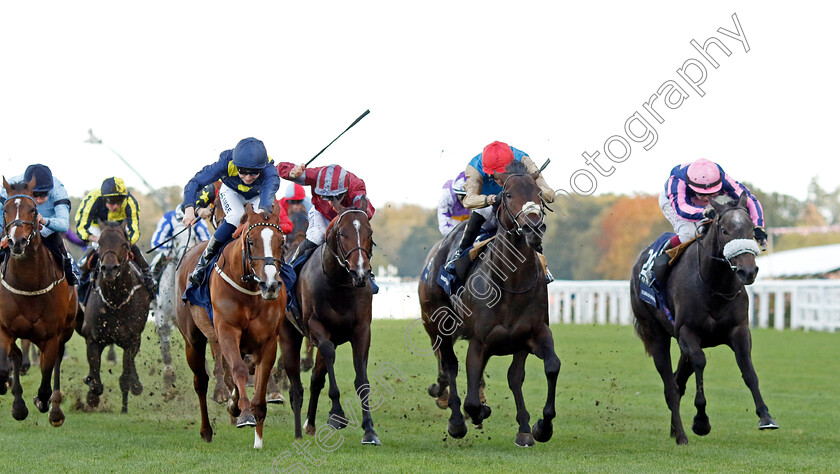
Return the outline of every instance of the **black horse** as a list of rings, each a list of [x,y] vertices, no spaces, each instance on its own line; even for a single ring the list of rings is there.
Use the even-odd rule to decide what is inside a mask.
[[[466,365],[467,375],[467,393],[463,409],[477,426],[492,413],[490,407],[482,403],[480,393],[481,377],[490,356],[514,354],[508,373],[508,384],[514,396],[519,427],[515,442],[518,446],[525,447],[550,440],[554,428],[556,383],[561,363],[554,350],[553,336],[548,324],[548,303],[546,278],[536,251],[541,244],[544,226],[544,213],[537,180],[539,173],[525,174],[525,168],[514,165],[497,178],[504,183],[501,202],[497,210],[499,229],[494,241],[488,244],[488,249],[474,265],[463,291],[449,298],[436,281],[438,267],[446,260],[451,247],[458,244],[464,225],[459,226],[431,249],[425,267],[430,276],[419,283],[419,293],[423,322],[438,360],[438,382],[429,387],[429,393],[441,403],[448,386],[449,391],[447,403],[451,411],[447,432],[453,437],[462,438],[467,432],[456,387],[458,362],[452,346],[457,338],[467,339],[469,343]],[[525,371],[524,366],[529,353],[543,359],[548,389],[542,418],[531,428],[522,392]]]
[[[98,406],[103,387],[100,377],[101,353],[108,344],[115,344],[123,349],[123,371],[120,377],[120,386],[122,393],[122,412],[127,413],[128,391],[135,395],[142,393],[142,386],[136,370],[134,359],[140,349],[141,335],[146,323],[151,296],[143,285],[141,272],[130,260],[131,247],[124,222],[98,222],[102,231],[98,241],[99,247],[95,254],[96,277],[85,307],[84,323],[78,332],[87,340],[87,355],[90,371],[84,381],[90,387],[87,396],[87,404],[93,407]]]
[[[725,344],[733,350],[744,380],[753,396],[759,421],[759,429],[774,429],[778,428],[760,394],[758,380],[751,359],[751,337],[748,314],[748,298],[744,286],[754,283],[758,270],[755,261],[759,249],[753,235],[754,226],[747,207],[746,195],[742,194],[738,201],[711,202],[716,215],[708,226],[708,231],[687,249],[673,267],[665,285],[668,303],[674,317],[671,321],[665,313],[640,299],[639,274],[648,256],[649,248],[642,252],[633,269],[631,280],[631,303],[635,318],[635,328],[663,381],[666,401],[671,413],[671,437],[675,437],[677,444],[687,444],[687,438],[680,418],[679,405],[690,376],[694,373],[696,380],[695,406],[697,410],[691,430],[701,436],[708,434],[711,428],[705,409],[706,405],[703,384],[703,373],[706,363],[703,348]],[[671,338],[677,339],[681,353],[676,372],[672,372],[670,353]]]

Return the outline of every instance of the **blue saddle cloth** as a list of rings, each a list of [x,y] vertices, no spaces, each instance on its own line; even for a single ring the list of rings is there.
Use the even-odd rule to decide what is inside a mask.
[[[220,251],[216,256],[211,259],[203,276],[201,285],[195,286],[190,283],[181,299],[188,301],[192,304],[201,307],[205,309],[211,322],[213,321],[213,313],[209,287],[209,279],[210,273],[214,271],[215,265],[223,251]],[[287,292],[287,307],[289,307],[294,296],[293,288],[296,283],[296,276],[295,272],[289,264],[281,263],[279,270],[280,277],[283,281]]]
[[[656,239],[649,251],[647,260],[640,273],[639,279],[640,287],[640,298],[647,303],[657,308],[662,309],[672,323],[673,317],[672,312],[668,305],[665,282],[659,282],[656,278],[653,271],[653,262],[662,252],[667,242],[676,234],[674,233],[666,232]]]

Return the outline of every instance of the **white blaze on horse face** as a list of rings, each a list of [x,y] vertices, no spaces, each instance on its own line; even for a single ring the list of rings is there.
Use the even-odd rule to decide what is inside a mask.
[[[264,228],[261,232],[261,236],[263,240],[264,251],[265,257],[269,257],[273,258],[271,251],[271,240],[274,233],[270,228]],[[267,283],[273,282],[277,276],[277,270],[276,266],[272,265],[265,265],[264,268]]]
[[[541,209],[540,205],[535,203],[530,200],[523,205],[521,210],[523,214],[527,215],[530,214],[541,214]]]
[[[360,235],[360,224],[359,220],[354,220],[353,225],[357,232],[357,248],[361,248]],[[363,256],[361,250],[359,250],[358,266],[359,272],[363,271]]]
[[[19,217],[20,203],[21,202],[20,198],[16,198],[14,202],[16,206],[16,212],[15,221],[19,220],[21,218]],[[15,238],[14,237],[16,233],[17,225],[15,225],[10,229],[9,234],[9,236],[12,241],[12,242],[16,242]]]

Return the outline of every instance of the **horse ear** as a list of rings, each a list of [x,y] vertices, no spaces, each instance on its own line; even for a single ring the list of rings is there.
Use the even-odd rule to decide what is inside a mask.
[[[720,215],[726,206],[725,204],[720,204],[716,199],[712,199],[708,202],[715,211],[716,215]]]
[[[33,174],[33,176],[32,179],[28,182],[27,186],[27,190],[30,195],[36,184],[36,179]]]
[[[4,187],[7,191],[7,195],[12,195],[11,190],[11,188],[4,175],[3,177],[3,185]]]
[[[738,207],[741,207],[747,209],[748,198],[746,192],[743,192],[739,197],[737,204]]]
[[[366,195],[362,195],[359,199],[358,208],[363,211],[367,212],[368,206],[368,201],[366,197]]]
[[[247,216],[250,217],[254,214],[254,211],[253,206],[249,201],[247,204],[246,202],[245,211]]]

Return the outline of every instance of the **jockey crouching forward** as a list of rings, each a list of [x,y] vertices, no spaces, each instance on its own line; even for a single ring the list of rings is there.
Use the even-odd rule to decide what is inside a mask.
[[[158,250],[150,265],[153,277],[158,284],[157,288],[159,292],[159,282],[167,261],[176,257],[175,250],[174,236],[179,235],[185,228],[182,221],[184,216],[183,204],[179,204],[174,210],[166,212],[159,221],[151,240],[151,248]],[[208,184],[200,193],[195,205],[198,210],[197,214],[200,219],[193,230],[197,242],[209,240],[209,231],[203,220],[210,217],[211,213],[210,207],[215,199],[216,191],[214,184]]]
[[[280,184],[280,179],[268,156],[263,142],[254,138],[245,138],[238,143],[234,149],[223,151],[216,162],[206,166],[187,183],[184,190],[184,225],[188,226],[196,222],[195,205],[199,190],[221,179],[222,184],[218,192],[220,203],[225,213],[225,219],[210,239],[195,268],[189,277],[190,284],[198,286],[202,284],[207,267],[210,262],[231,239],[245,212],[245,205],[250,202],[256,209],[257,213],[270,213]],[[291,232],[292,226],[284,212],[280,212],[281,231],[285,234]],[[277,268],[280,275],[286,275],[290,269]],[[280,266],[289,267],[284,262]]]
[[[502,183],[493,176],[497,173],[503,173],[511,162],[518,161],[525,165],[527,173],[539,172],[538,168],[526,153],[498,140],[484,147],[483,152],[471,159],[465,170],[466,181],[465,186],[466,195],[463,199],[463,206],[471,210],[470,215],[456,254],[445,266],[445,270],[451,274],[455,275],[455,263],[466,250],[472,245],[482,229],[494,234],[498,224],[495,212],[499,199],[498,194],[502,192]],[[555,194],[540,173],[536,181],[544,201],[549,203],[554,201]],[[546,265],[545,270],[548,283],[554,279]],[[543,254],[541,248],[537,252]]]
[[[154,295],[155,284],[151,274],[149,266],[136,244],[140,237],[139,224],[139,207],[137,201],[128,191],[123,180],[115,176],[104,180],[99,190],[92,191],[83,199],[76,215],[76,232],[81,241],[97,243],[99,239],[100,231],[97,221],[125,221],[127,233],[131,247],[130,255],[132,259],[142,272],[143,282],[150,295]],[[98,244],[89,247],[81,261],[82,275],[82,286],[88,287],[90,272],[96,262],[91,260],[94,251]],[[80,288],[80,301],[85,302],[87,298],[86,289]]]
[[[756,197],[742,184],[728,176],[719,165],[709,160],[700,158],[692,163],[678,165],[673,168],[664,188],[659,197],[659,204],[665,216],[672,225],[676,234],[665,246],[662,252],[653,262],[652,269],[658,280],[662,283],[667,278],[670,256],[664,251],[696,238],[703,230],[703,226],[714,216],[710,214],[709,202],[720,195],[725,195],[737,201],[744,192],[748,196],[747,204],[751,219],[755,225],[754,236],[763,250],[766,246],[767,235],[764,229],[763,209]]]
[[[310,186],[312,191],[312,206],[308,212],[308,227],[306,233],[306,238],[297,249],[292,261],[302,256],[308,257],[315,248],[325,242],[328,224],[338,215],[336,208],[340,205],[346,208],[359,206],[361,202],[365,202],[367,207],[363,210],[371,220],[376,210],[366,198],[366,190],[364,181],[340,166],[335,164],[322,167],[311,168],[286,162],[282,162],[277,165],[277,169],[281,177],[302,185]],[[378,291],[378,287],[375,282],[373,272],[370,276],[372,290],[375,295]]]
[[[23,175],[12,177],[8,182],[12,184],[23,182],[29,183],[34,178],[35,184],[32,192],[38,213],[37,217],[43,244],[63,263],[65,277],[70,286],[78,284],[78,280],[72,268],[72,257],[66,249],[62,236],[69,228],[69,216],[71,203],[67,192],[61,182],[53,177],[51,171],[46,165],[35,164],[28,166]],[[0,221],[3,217],[2,208],[8,198],[5,188],[0,188]],[[0,253],[0,262],[4,261],[9,250],[7,246]]]

